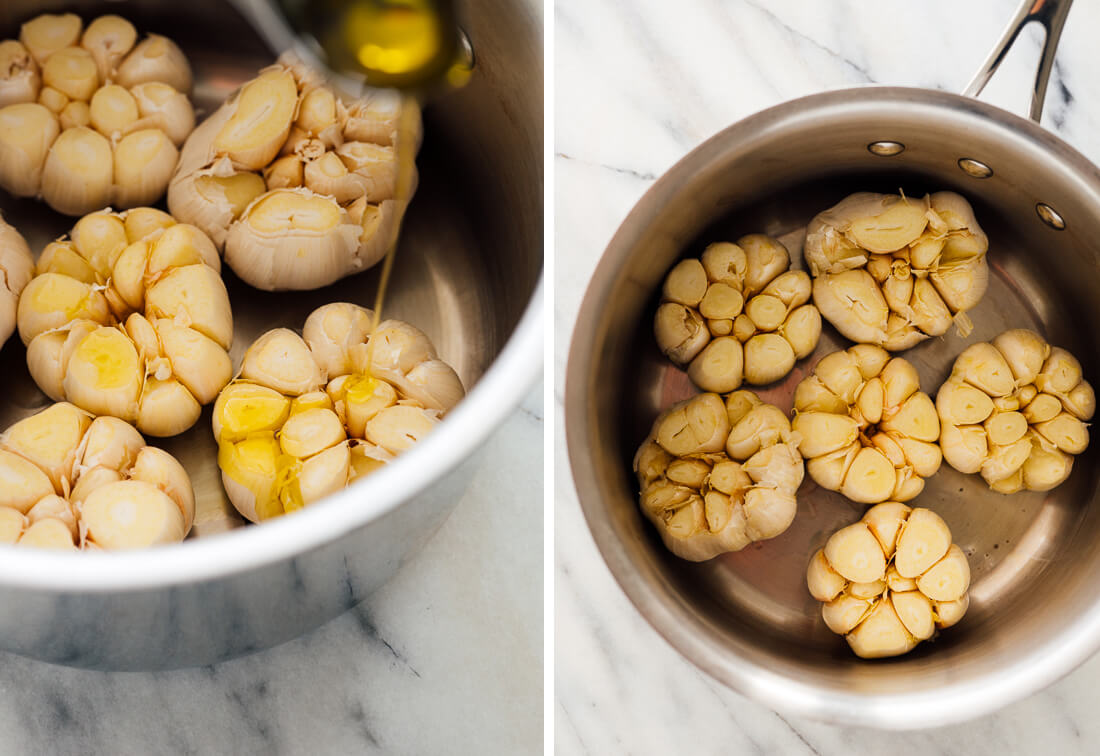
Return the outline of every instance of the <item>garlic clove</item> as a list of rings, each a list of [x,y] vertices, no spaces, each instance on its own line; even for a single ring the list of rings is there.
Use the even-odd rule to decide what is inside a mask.
[[[744,299],[740,291],[724,283],[719,282],[708,285],[704,296],[698,305],[699,311],[702,316],[709,319],[734,319],[741,313],[744,306]],[[670,286],[671,274],[670,279],[666,281],[666,289]]]
[[[812,374],[798,384],[795,391],[793,404],[796,412],[820,412],[834,414],[846,414],[848,407],[844,400],[828,389],[817,375]]]
[[[1058,486],[1068,478],[1073,466],[1073,456],[1064,453],[1056,449],[1046,448],[1039,443],[1035,443],[1031,453],[1023,467],[1023,479],[1025,487],[1032,491],[1046,491]]]
[[[15,196],[29,197],[38,195],[47,154],[61,132],[57,117],[45,107],[36,103],[21,103],[0,108],[0,185]]]
[[[775,333],[756,334],[744,344],[744,378],[748,383],[756,385],[765,385],[779,380],[793,369],[796,358],[793,348],[785,338]],[[756,297],[753,301],[758,301],[762,297]]]
[[[169,214],[157,209],[149,207],[132,208],[122,214],[123,221],[128,241],[132,243],[138,242],[155,233],[176,225],[175,219]]]
[[[419,441],[431,431],[439,421],[436,412],[405,405],[396,405],[384,409],[367,422],[365,432],[365,439],[395,454],[406,450]]]
[[[1096,400],[1093,388],[1087,381],[1083,380],[1067,394],[1061,397],[1063,405],[1067,411],[1073,414],[1082,420],[1087,421],[1093,417],[1096,406]]]
[[[149,204],[158,200],[165,192],[178,158],[178,151],[162,130],[150,128],[133,132],[126,136],[116,145],[114,155],[115,199],[117,206],[126,207]]]
[[[283,452],[292,456],[302,458],[310,457],[345,440],[346,436],[342,424],[334,411],[316,407],[290,416],[279,433],[279,440]]]
[[[57,403],[10,426],[0,437],[0,447],[16,454],[31,462],[48,476],[55,491],[63,491],[63,484],[68,485],[75,460],[77,446],[92,421],[87,413],[68,403]]]
[[[820,313],[815,305],[806,304],[795,309],[787,318],[781,330],[782,335],[790,344],[794,352],[796,359],[801,359],[812,353],[816,347],[820,338],[822,326]]]
[[[814,369],[814,373],[826,387],[849,404],[855,400],[857,390],[863,381],[863,377],[856,361],[852,355],[844,351],[828,354],[818,362]]]
[[[793,492],[761,487],[755,487],[746,492],[743,506],[746,522],[746,532],[751,540],[760,540],[773,538],[785,532],[793,521],[797,511],[797,501]]]
[[[983,425],[990,443],[994,445],[1006,445],[1014,443],[1022,439],[1028,428],[1028,422],[1024,415],[1019,412],[1011,411],[1009,412],[996,412],[987,419]]]
[[[720,337],[710,341],[692,361],[688,367],[688,374],[693,383],[706,391],[723,393],[735,390],[741,385],[743,377],[744,354],[741,342],[732,337]]]
[[[1024,408],[1023,414],[1027,422],[1034,425],[1052,420],[1062,412],[1062,404],[1056,397],[1046,393],[1040,393]]]
[[[1007,396],[1016,389],[1012,371],[1002,354],[989,342],[982,342],[970,346],[959,355],[954,364],[951,376],[957,377],[976,387],[991,397]]]
[[[819,549],[811,559],[807,571],[807,582],[811,595],[816,599],[823,602],[829,602],[836,598],[844,589],[848,585],[848,581],[831,567],[824,555],[824,551]]]
[[[0,108],[13,104],[34,102],[41,83],[38,66],[24,45],[15,40],[6,40],[0,43]]]
[[[822,606],[822,616],[828,628],[836,634],[846,634],[861,623],[867,616],[875,605],[872,601],[857,598],[847,594],[841,594],[840,596]]]
[[[778,407],[761,403],[744,414],[732,427],[725,445],[726,452],[731,458],[743,461],[759,451],[762,447],[788,441],[791,434],[791,426],[784,413]],[[727,401],[727,417],[730,417],[729,402]]]
[[[722,450],[730,431],[728,416],[721,398],[715,393],[703,393],[671,407],[658,422],[655,435],[657,442],[668,451],[677,456],[685,456],[689,454],[717,452]]]
[[[155,545],[182,541],[186,534],[184,518],[177,504],[166,494],[150,483],[138,480],[127,480],[107,485],[92,492],[82,504],[82,521],[86,529],[86,541],[107,549],[143,548]]]
[[[139,112],[136,100],[126,89],[117,85],[108,85],[97,89],[91,97],[89,104],[90,125],[108,139],[115,135],[127,133],[127,129],[139,119]]]
[[[90,100],[100,83],[94,58],[88,51],[78,47],[68,47],[52,53],[42,66],[42,80],[45,85],[57,90],[70,99],[86,102]]]
[[[132,50],[137,39],[137,31],[130,22],[119,16],[111,14],[98,17],[90,23],[83,33],[80,43],[83,48],[89,51],[95,61],[99,80],[105,81],[111,78],[123,57]]]
[[[803,412],[796,414],[792,422],[792,428],[801,438],[799,450],[806,459],[823,456],[847,447],[857,439],[859,430],[855,420],[845,415],[832,414],[820,412]]]
[[[901,655],[913,649],[919,642],[908,631],[898,616],[889,596],[879,601],[863,621],[845,637],[854,652],[862,658],[877,658]]]
[[[171,455],[156,447],[146,446],[137,453],[130,475],[131,479],[151,484],[164,493],[176,504],[182,517],[183,533],[184,537],[190,530],[195,517],[195,502],[194,493],[189,477],[180,463]]]
[[[963,425],[973,425],[983,423],[995,412],[994,405],[988,394],[969,385],[950,378],[939,390],[936,400],[936,409],[944,424]]]
[[[951,543],[946,555],[917,578],[917,586],[923,594],[936,601],[954,601],[962,597],[966,593],[970,583],[970,569],[965,555],[957,545]]]
[[[738,423],[755,408],[763,405],[763,403],[755,393],[751,391],[742,389],[728,394],[725,401],[726,410],[731,426]]]
[[[849,581],[857,583],[873,582],[884,578],[886,569],[886,560],[878,541],[865,523],[857,522],[838,531],[831,536],[824,547],[824,555],[832,569]]]
[[[87,127],[76,127],[62,132],[53,143],[45,160],[41,180],[41,195],[50,206],[59,212],[70,215],[80,215],[109,205],[113,180],[114,164],[110,142],[99,133]]]
[[[859,246],[872,252],[887,253],[899,250],[913,242],[921,235],[928,222],[923,204],[910,201],[902,197],[887,197],[882,200],[881,208],[876,214],[854,218],[850,223],[848,234]]]
[[[986,433],[981,426],[958,426],[944,422],[941,427],[941,433],[940,444],[944,457],[953,468],[964,473],[975,473],[980,470],[983,462],[989,452]]]
[[[1036,333],[1027,329],[1013,329],[1002,333],[992,340],[992,344],[1001,354],[1009,366],[1018,385],[1033,384],[1051,350],[1050,346]]]
[[[133,87],[131,93],[138,107],[140,119],[135,126],[158,129],[164,133],[176,148],[180,147],[194,129],[195,123],[194,111],[186,95],[169,85],[162,82],[147,82]]]
[[[55,490],[50,478],[34,464],[21,456],[9,451],[0,450],[0,512],[9,509],[25,514],[43,497],[54,494]],[[9,542],[1,539],[0,542]]]
[[[252,433],[277,431],[286,422],[290,412],[290,401],[279,392],[265,386],[249,383],[234,382],[228,385],[218,396],[213,411],[213,427],[215,438],[221,440],[239,441]]]
[[[145,442],[141,435],[132,425],[115,417],[103,416],[93,420],[82,440],[79,456],[79,465],[86,468],[103,467],[119,470],[131,468],[139,451],[145,447]]]
[[[163,381],[149,376],[146,380],[140,398],[136,420],[137,427],[143,434],[160,437],[168,437],[176,435],[191,427],[199,418],[202,407],[194,397],[179,381],[172,378]]]
[[[863,448],[856,455],[844,477],[844,481],[839,489],[842,494],[854,501],[861,503],[874,503],[884,501],[893,494],[898,479],[893,466],[880,450],[870,448]]]
[[[27,526],[27,521],[25,515],[14,509],[0,506],[0,544],[15,544]]]
[[[315,310],[307,317],[303,329],[303,337],[318,364],[329,379],[354,372],[356,368],[352,361],[348,350],[352,345],[366,343],[371,331],[373,318],[373,311],[350,303],[341,302],[327,304]]]
[[[55,518],[49,517],[35,521],[28,526],[18,540],[19,545],[50,549],[75,549],[76,545],[72,534],[66,523]]]
[[[912,510],[906,505],[899,502],[884,502],[872,507],[865,513],[862,519],[878,542],[887,558],[892,559],[895,553],[897,538]],[[896,573],[896,568],[892,568]]]
[[[737,245],[745,251],[747,265],[743,287],[744,297],[751,297],[760,292],[774,279],[791,265],[789,253],[783,244],[777,240],[764,234],[749,234],[738,239]]]
[[[233,324],[227,291],[221,277],[215,270],[204,264],[196,264],[173,269],[146,290],[146,315],[153,318],[169,318],[193,328],[226,349],[232,344]]]
[[[683,365],[692,361],[709,342],[710,337],[702,319],[695,311],[682,305],[670,302],[660,305],[655,316],[654,330],[659,349],[676,364]]]
[[[43,64],[53,53],[76,44],[80,37],[82,26],[80,18],[71,12],[62,15],[42,14],[22,25],[19,40],[30,51],[39,65]]]
[[[937,442],[940,435],[939,418],[932,400],[925,393],[917,391],[909,396],[891,417],[884,419],[879,426],[883,431],[898,433],[902,436],[925,442]],[[886,392],[889,398],[889,386]]]
[[[347,443],[340,443],[319,453],[304,462],[298,478],[302,499],[305,505],[311,504],[345,487],[349,481],[351,468],[351,456]]]
[[[928,509],[915,508],[910,514],[899,536],[893,561],[901,577],[916,578],[921,575],[946,554],[951,545],[951,537],[949,529],[941,517]]]
[[[324,383],[324,377],[312,357],[308,346],[302,338],[289,329],[275,329],[264,334],[251,345],[244,355],[240,377],[263,384],[283,393],[296,395],[320,389]]]
[[[108,327],[100,327],[80,340],[68,360],[62,384],[67,399],[82,408],[97,415],[109,415],[131,421],[137,418],[138,400],[142,387],[143,369],[133,342],[119,329]]]
[[[298,102],[297,85],[289,70],[269,70],[245,85],[231,104],[232,115],[214,137],[212,148],[219,155],[227,155],[239,167],[249,170],[260,170],[274,159],[288,136]],[[187,87],[176,87],[184,92]]]
[[[968,594],[964,594],[962,597],[954,601],[944,602],[935,602],[935,607],[936,623],[938,627],[943,628],[949,627],[957,623],[963,616],[967,610],[970,602]]]
[[[931,638],[935,631],[935,625],[932,602],[921,591],[896,592],[891,593],[891,601],[900,620],[910,634],[919,641]]]
[[[192,74],[188,61],[176,44],[166,37],[154,34],[150,34],[127,55],[118,67],[114,78],[117,83],[130,89],[140,84],[151,82],[160,82],[168,85],[181,92],[190,92],[192,84]]]

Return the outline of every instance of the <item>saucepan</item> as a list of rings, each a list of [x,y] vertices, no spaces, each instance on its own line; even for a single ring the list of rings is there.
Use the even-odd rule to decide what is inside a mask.
[[[452,509],[479,461],[475,451],[529,391],[540,371],[542,350],[542,8],[536,1],[470,0],[461,4],[461,25],[478,57],[474,74],[465,89],[436,97],[424,109],[425,136],[419,159],[420,186],[407,214],[385,305],[387,316],[406,319],[425,331],[462,379],[468,395],[424,442],[364,481],[293,515],[250,527],[237,516],[221,488],[209,412],[184,435],[156,442],[183,462],[194,484],[199,508],[191,537],[182,544],[135,552],[58,554],[26,548],[0,549],[0,648],[53,662],[98,668],[147,669],[206,664],[287,641],[342,613],[387,580],[432,535]],[[139,29],[170,35],[188,55],[195,73],[193,100],[201,118],[276,57],[232,3],[216,0],[164,3],[153,0],[48,2],[13,0],[0,6],[0,39],[17,37],[20,23],[44,11],[71,10],[88,19],[109,11],[131,19]],[[300,329],[306,315],[322,303],[347,300],[371,308],[380,281],[377,268],[317,291],[272,293],[255,290],[225,272],[235,319],[233,358],[238,366],[245,348],[261,333],[277,325]],[[28,375],[24,348],[15,337],[0,351],[0,426],[6,427],[49,403]],[[26,237],[34,253],[72,227],[74,219],[51,212],[45,205],[0,194],[0,210]]]
[[[972,570],[971,606],[963,622],[911,653],[891,660],[860,660],[826,628],[805,584],[806,564],[830,533],[859,519],[864,508],[804,481],[793,526],[781,536],[702,563],[683,562],[668,552],[640,512],[631,459],[659,411],[696,392],[685,375],[659,353],[651,331],[663,277],[680,257],[699,254],[706,244],[758,231],[788,241],[800,265],[800,232],[815,214],[857,190],[916,195],[950,189],[968,197],[990,238],[991,282],[966,339],[953,332],[903,353],[918,369],[922,386],[939,387],[965,345],[990,339],[1008,328],[1032,328],[1081,357],[1086,377],[1100,378],[1100,303],[1100,172],[1087,158],[1037,124],[1068,2],[1028,0],[965,94],[896,87],[870,87],[815,94],[765,110],[722,131],[681,160],[643,196],[617,232],[595,271],[581,308],[570,348],[565,399],[567,441],[576,487],[591,532],[613,574],[641,614],[686,658],[731,687],[778,710],[838,722],[897,729],[939,725],[977,716],[1038,690],[1077,666],[1100,646],[1100,504],[1096,443],[1079,459],[1068,482],[1049,492],[1004,496],[990,491],[981,479],[942,466],[916,501],[945,517]],[[974,99],[1025,24],[1038,21],[1048,30],[1035,84],[1030,121]],[[789,410],[795,386],[822,356],[851,345],[827,324],[818,347],[786,379],[763,389],[763,399]]]

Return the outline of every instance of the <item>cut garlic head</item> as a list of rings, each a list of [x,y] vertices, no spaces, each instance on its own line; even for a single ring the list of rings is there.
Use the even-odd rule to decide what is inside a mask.
[[[859,522],[837,531],[811,559],[806,575],[810,595],[823,603],[822,616],[830,630],[845,637],[853,651],[863,659],[903,655],[934,635],[937,629],[949,627],[961,619],[969,604],[970,568],[964,552],[952,542],[950,531],[941,517],[928,509],[909,507],[898,502],[886,502],[870,508]]]
[[[973,344],[957,357],[950,376],[937,393],[936,405],[941,425],[940,445],[947,463],[962,473],[980,473],[992,489],[1004,494],[1024,490],[1045,491],[1060,485],[1071,473],[1074,456],[1083,452],[1089,441],[1087,424],[1095,410],[1095,396],[1091,385],[1084,380],[1080,363],[1067,351],[1050,345],[1037,334],[1024,328],[1003,332],[990,343]]]
[[[233,375],[228,351],[234,329],[227,292],[219,274],[220,262],[214,244],[196,227],[176,223],[171,216],[151,208],[137,208],[121,213],[104,211],[85,216],[74,226],[70,238],[50,243],[39,258],[36,275],[27,285],[19,301],[17,320],[31,375],[42,390],[55,401],[68,401],[96,415],[110,415],[135,424],[142,432],[155,436],[173,436],[194,425],[203,405],[212,402]]]
[[[937,471],[942,460],[939,446],[940,424],[933,402],[921,389],[915,368],[902,358],[893,358],[881,347],[865,344],[825,356],[795,390],[793,428],[800,438],[800,451],[806,459],[807,470],[818,486],[839,492],[855,502],[872,504],[888,500],[907,501],[920,494],[925,479]]]
[[[812,282],[806,272],[789,270],[789,253],[778,240],[756,233],[739,239],[738,245],[726,242],[708,245],[700,259],[690,258],[681,261],[670,271],[664,283],[662,300],[653,325],[660,350],[678,365],[685,365],[693,382],[702,389],[721,393],[736,390],[744,381],[756,385],[769,384],[787,375],[797,361],[814,351],[821,333],[821,319],[816,307],[809,303]]]
[[[784,413],[746,389],[731,393],[725,401],[715,393],[704,393],[675,405],[660,415],[634,458],[634,469],[639,481],[641,510],[659,532],[667,548],[681,558],[693,561],[707,560],[725,552],[738,551],[753,542],[776,537],[788,529],[797,511],[796,492],[804,476],[803,462],[797,448],[797,440]]]
[[[425,436],[465,393],[455,372],[438,358],[428,338],[412,325],[394,320],[383,321],[372,333],[373,313],[350,303],[334,303],[318,308],[306,319],[302,337],[289,329],[276,329],[263,334],[246,351],[239,376],[219,393],[213,412],[213,432],[219,447],[218,460],[226,493],[240,513],[255,523],[299,509],[345,487],[349,482],[375,470]]]
[[[123,208],[158,202],[167,188],[179,154],[178,149],[194,127],[194,113],[186,94],[191,87],[191,71],[185,56],[171,40],[153,34],[137,45],[137,32],[131,23],[116,15],[100,16],[84,29],[78,16],[44,14],[24,24],[19,40],[0,41],[0,186],[16,196],[38,196],[62,214],[82,215],[110,205]]]
[[[16,326],[18,301],[21,293],[34,275],[35,263],[25,239],[14,227],[6,223],[0,214],[0,347],[4,344],[13,332]]]
[[[813,299],[822,316],[852,341],[878,345],[892,351],[906,350],[928,337],[943,335],[954,321],[964,337],[972,328],[965,313],[978,304],[988,284],[987,237],[978,224],[967,200],[952,192],[937,192],[919,200],[897,195],[885,195],[862,192],[851,195],[835,206],[815,216],[807,228],[804,255],[813,279]]]
[[[164,451],[147,445],[135,427],[114,417],[95,417],[71,404],[59,402],[9,427],[0,437],[0,542],[60,549],[90,548],[111,549],[141,548],[182,541],[190,531],[195,512],[194,494],[188,475],[176,459]]]
[[[399,159],[411,165],[420,141],[419,114],[407,110],[409,127],[399,128],[402,108],[415,108],[392,93],[375,93],[347,103],[320,82],[317,76],[289,54],[248,83],[197,128],[186,142],[167,194],[172,214],[203,229],[224,251],[226,262],[245,282],[265,290],[315,289],[375,265],[396,241],[401,219],[417,183],[414,167],[403,197],[397,197]]]

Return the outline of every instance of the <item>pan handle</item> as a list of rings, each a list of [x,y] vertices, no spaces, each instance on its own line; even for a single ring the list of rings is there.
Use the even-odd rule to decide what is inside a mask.
[[[1033,121],[1040,121],[1049,78],[1052,70],[1056,50],[1065,21],[1073,0],[1025,0],[1009,24],[1002,37],[964,91],[963,96],[975,97],[982,91],[1001,63],[1023,28],[1033,21],[1039,22],[1045,29],[1046,33],[1034,84],[1029,116]]]

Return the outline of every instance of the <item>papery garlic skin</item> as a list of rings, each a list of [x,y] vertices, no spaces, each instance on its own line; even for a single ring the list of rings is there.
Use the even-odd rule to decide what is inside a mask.
[[[138,34],[131,23],[115,15],[100,16],[84,29],[78,16],[45,14],[23,24],[20,40],[0,41],[0,187],[17,196],[38,196],[58,212],[79,216],[109,206],[127,208],[159,201],[167,188],[179,154],[178,149],[194,127],[194,111],[187,97],[192,79],[189,64],[176,44],[155,34],[136,44]]]
[[[813,278],[813,300],[822,314],[842,334],[855,342],[879,345],[891,351],[905,350],[930,337],[945,334],[953,321],[963,336],[972,329],[965,312],[977,305],[988,286],[987,237],[978,224],[970,205],[962,196],[952,192],[937,192],[920,199],[863,192],[851,195],[813,218],[808,227],[803,254]]]
[[[764,402],[750,390],[733,391],[725,400],[715,393],[703,393],[677,404],[661,414],[635,456],[634,469],[639,482],[641,510],[657,529],[667,548],[680,558],[701,562],[726,552],[738,551],[753,542],[777,537],[789,527],[797,511],[796,492],[804,476],[803,462],[797,447],[798,439],[783,411]]]
[[[14,424],[0,435],[0,542],[56,549],[122,549],[141,548],[182,541],[191,529],[195,513],[194,492],[187,473],[176,459],[164,451],[147,445],[134,426],[113,417],[95,417],[71,404],[60,402]]]
[[[1025,328],[1005,331],[991,342],[976,343],[962,352],[953,365],[951,374],[937,394],[936,405],[941,423],[940,445],[947,463],[962,473],[981,473],[992,490],[1007,494],[1022,490],[1047,491],[1065,482],[1072,470],[1074,456],[1083,452],[1089,443],[1088,423],[1095,411],[1095,396],[1092,386],[1083,377],[1080,362],[1068,352],[1048,344],[1040,335]]]
[[[465,393],[454,369],[439,359],[428,337],[410,324],[394,320],[383,321],[372,331],[374,316],[370,310],[348,303],[334,303],[320,307],[308,316],[301,336],[288,329],[275,329],[260,336],[246,351],[239,376],[220,392],[213,410],[213,433],[219,447],[218,461],[225,489],[232,503],[245,518],[256,523],[307,506],[377,469],[428,434]]]
[[[16,312],[20,335],[27,347],[27,365],[37,385],[54,401],[70,401],[91,413],[122,418],[150,436],[171,436],[183,432],[197,421],[202,406],[211,403],[233,375],[228,350],[232,343],[233,324],[227,290],[220,276],[220,260],[212,242],[195,227],[176,223],[172,216],[152,208],[135,208],[118,214],[107,210],[85,216],[74,227],[70,236],[49,244],[40,256],[34,278],[25,286]]]
[[[920,390],[919,379],[913,365],[878,346],[863,344],[824,357],[795,390],[793,428],[800,438],[800,450],[806,460],[807,471],[818,485],[841,493],[858,503],[873,504],[889,500],[908,501],[923,491],[924,479],[937,472],[943,458],[939,447],[940,425],[935,406],[927,395]]]
[[[2,346],[12,334],[16,325],[18,300],[21,293],[34,275],[35,264],[26,241],[16,229],[4,221],[0,213],[0,346]]]
[[[709,245],[701,257],[681,260],[669,273],[663,286],[662,301],[655,318],[654,329],[659,348],[672,362],[686,366],[689,376],[702,390],[722,393],[736,390],[744,382],[760,386],[779,380],[790,372],[796,361],[812,353],[821,335],[821,319],[816,307],[809,303],[811,287],[810,277],[803,271],[789,271],[790,255],[781,242],[761,234],[744,236],[735,244],[724,242]]]
[[[890,501],[869,508],[861,520],[834,533],[810,560],[806,575],[808,589],[815,599],[823,602],[822,615],[831,632],[844,635],[854,653],[863,658],[878,658],[903,655],[934,635],[937,630],[952,626],[961,619],[969,605],[970,568],[965,553],[952,542],[950,530],[941,517],[930,510]]]
[[[416,174],[412,161],[421,139],[421,124],[415,104],[389,92],[376,92],[346,103],[290,53],[241,88],[195,130],[185,144],[168,192],[168,207],[177,218],[202,228],[224,252],[226,263],[245,282],[264,290],[302,290],[319,288],[375,265],[396,242],[402,217],[415,190]],[[407,196],[397,197],[400,161],[409,161],[409,186],[402,188]],[[412,125],[399,129],[401,119]]]

